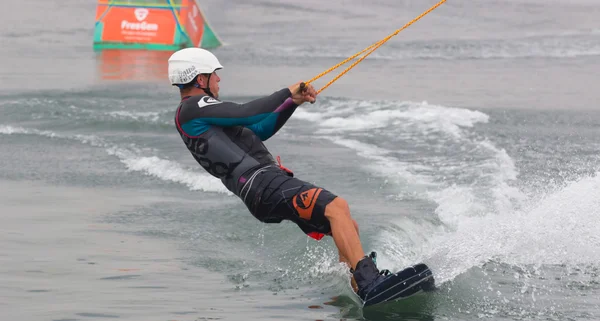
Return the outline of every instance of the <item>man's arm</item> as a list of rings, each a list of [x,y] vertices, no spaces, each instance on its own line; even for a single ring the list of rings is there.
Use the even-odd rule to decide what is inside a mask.
[[[311,84],[306,84],[303,82],[299,82],[287,88],[291,92],[291,97],[287,99],[272,113],[258,123],[248,126],[262,141],[267,140],[277,132],[286,122],[291,116],[298,106],[306,102],[314,103],[316,100],[317,92]]]
[[[262,140],[266,140],[281,128],[298,106],[305,102],[315,103],[317,93],[311,85],[301,86],[301,81],[289,87],[280,90],[267,97],[260,98],[245,104],[238,104],[231,102],[222,102],[207,96],[202,97],[197,103],[199,108],[189,108],[181,114],[176,117],[182,128],[188,135],[197,136],[207,131],[213,125],[226,127],[239,126],[247,126],[255,132]],[[260,125],[252,126],[259,123]]]
[[[271,95],[254,100],[244,104],[239,104],[231,102],[222,102],[207,96],[202,97],[198,102],[198,108],[194,108],[189,115],[179,115],[182,125],[182,129],[189,135],[196,136],[206,132],[211,125],[227,127],[238,126],[250,126],[258,123],[266,119],[282,105],[286,99],[290,97],[291,93],[289,89],[285,88],[276,92]]]
[[[280,130],[281,128],[291,116],[298,106],[293,101],[290,97],[285,102],[278,107],[275,111],[270,114],[264,119],[254,124],[246,127],[250,129],[263,141],[267,140]]]

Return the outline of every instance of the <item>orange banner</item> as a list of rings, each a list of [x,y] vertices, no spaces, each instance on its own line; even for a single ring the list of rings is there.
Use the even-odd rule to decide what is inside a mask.
[[[164,44],[173,44],[176,26],[176,22],[171,9],[144,8],[118,7],[112,6],[101,20],[103,24],[102,41],[107,42],[143,43]],[[97,19],[106,10],[107,6],[97,6]]]
[[[193,0],[189,0],[189,5],[182,8],[180,15],[185,22],[185,29],[193,45],[199,47],[202,37],[204,30],[204,23],[202,15],[195,1]]]

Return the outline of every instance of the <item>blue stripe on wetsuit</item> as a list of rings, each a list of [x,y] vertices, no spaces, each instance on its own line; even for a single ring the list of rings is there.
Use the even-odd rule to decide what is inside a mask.
[[[272,113],[261,121],[255,124],[248,126],[247,127],[253,131],[262,141],[264,141],[271,137],[275,132],[275,127],[277,120],[279,116],[279,113]]]
[[[257,99],[242,105],[229,102],[205,102],[198,108],[194,106],[201,97],[189,101],[188,108],[182,110],[179,116],[182,124],[181,126],[184,132],[191,136],[198,136],[209,130],[210,126],[219,126],[223,127],[244,126],[251,130],[262,140],[266,140],[276,133],[285,123],[290,117],[297,107],[290,98],[291,94],[288,88],[285,88],[269,96]]]
[[[269,121],[274,124],[270,127],[274,128],[274,125],[277,118],[277,114],[262,114],[253,116],[241,118],[197,118],[190,121],[180,126],[186,133],[191,136],[198,136],[205,132],[213,125],[225,127],[229,127],[242,125],[246,125],[259,126],[262,120],[271,116],[275,116],[273,121]],[[260,135],[257,133],[258,137]]]

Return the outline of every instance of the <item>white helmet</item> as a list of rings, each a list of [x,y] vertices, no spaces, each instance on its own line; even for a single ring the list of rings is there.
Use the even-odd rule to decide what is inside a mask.
[[[168,60],[168,71],[169,79],[172,85],[182,84],[186,84],[194,80],[197,75],[202,74],[210,74],[219,69],[223,68],[216,57],[210,52],[204,49],[194,47],[182,49],[172,54]]]

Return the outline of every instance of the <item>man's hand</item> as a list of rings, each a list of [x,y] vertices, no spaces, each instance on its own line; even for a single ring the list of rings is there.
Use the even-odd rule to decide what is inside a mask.
[[[317,92],[311,84],[306,84],[303,89],[300,88],[302,83],[303,82],[299,82],[289,87],[288,87],[291,93],[292,93],[292,97],[291,97],[293,101],[296,105],[300,105],[306,102],[314,103],[316,100]]]

